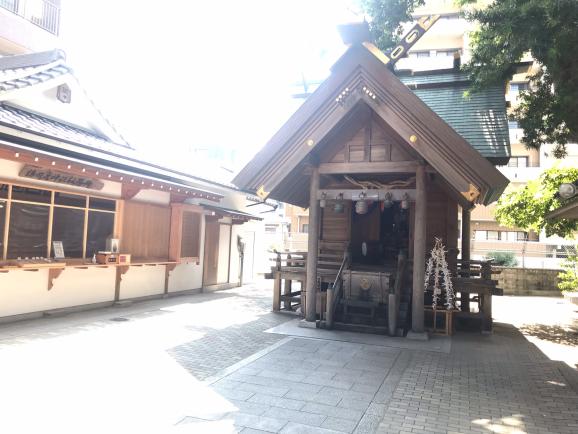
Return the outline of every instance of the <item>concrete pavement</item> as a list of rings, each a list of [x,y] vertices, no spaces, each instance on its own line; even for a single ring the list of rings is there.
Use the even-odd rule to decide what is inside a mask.
[[[578,433],[578,384],[573,353],[577,309],[556,299],[518,298],[495,298],[495,317],[501,321],[492,336],[461,333],[451,338],[451,345],[408,347],[403,340],[368,341],[361,338],[342,340],[299,337],[264,332],[269,329],[284,331],[291,317],[270,312],[270,282],[231,290],[140,303],[0,326],[0,432],[12,433],[171,432],[242,432],[323,433],[339,432],[422,433]]]

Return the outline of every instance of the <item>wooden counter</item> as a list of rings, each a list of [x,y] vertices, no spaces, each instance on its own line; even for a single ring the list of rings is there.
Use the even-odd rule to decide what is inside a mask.
[[[169,273],[180,263],[176,261],[171,261],[165,258],[145,258],[143,259],[136,259],[129,264],[119,264],[115,263],[105,264],[95,264],[82,259],[72,259],[56,262],[26,260],[22,261],[12,260],[0,262],[0,273],[7,273],[14,270],[19,270],[32,272],[36,272],[42,269],[48,269],[48,275],[47,290],[51,290],[54,285],[54,282],[66,268],[80,269],[116,267],[116,289],[117,298],[120,288],[120,283],[122,276],[127,272],[130,267],[158,266],[162,265],[166,265],[165,290],[166,293],[168,286],[168,279]]]

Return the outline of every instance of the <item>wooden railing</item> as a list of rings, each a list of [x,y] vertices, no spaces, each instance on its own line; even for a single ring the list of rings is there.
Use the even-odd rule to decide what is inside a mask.
[[[492,279],[492,274],[499,274],[501,271],[492,268],[492,261],[466,260],[458,260],[457,264],[456,277],[453,277],[454,293],[462,293],[460,311],[456,312],[457,318],[480,318],[483,332],[490,333],[493,327],[492,322],[492,295],[503,295],[502,289],[497,287],[498,281]],[[470,305],[472,301],[478,303],[479,312],[471,312]],[[470,295],[475,294],[473,298]]]
[[[272,259],[274,264],[271,268],[271,272],[266,274],[265,278],[274,279],[273,311],[277,311],[281,310],[281,302],[283,305],[283,309],[294,311],[298,305],[304,305],[306,296],[304,289],[307,276],[307,252],[302,251],[292,252],[282,252],[274,251]],[[340,273],[340,269],[342,264],[343,254],[332,251],[322,251],[318,254],[317,273],[317,279],[319,288],[323,284],[331,285],[335,283],[336,275]],[[324,304],[325,299],[321,299],[318,309],[318,314],[324,314],[326,311]],[[301,287],[297,292],[293,288],[293,281],[297,281]]]

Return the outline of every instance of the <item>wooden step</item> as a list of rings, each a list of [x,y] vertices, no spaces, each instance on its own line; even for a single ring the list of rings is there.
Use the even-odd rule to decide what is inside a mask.
[[[360,333],[381,334],[383,335],[388,334],[388,330],[387,326],[375,326],[360,324],[355,324],[339,322],[334,322],[333,328],[337,330],[357,332]]]

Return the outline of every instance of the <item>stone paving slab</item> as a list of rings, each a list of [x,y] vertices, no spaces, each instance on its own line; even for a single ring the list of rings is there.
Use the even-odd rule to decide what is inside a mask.
[[[567,434],[578,432],[578,393],[567,380],[569,373],[558,363],[548,359],[513,327],[497,325],[494,336],[467,334],[454,336],[451,354],[437,351],[420,351],[350,342],[293,337],[234,372],[214,382],[211,387],[217,391],[225,390],[246,391],[242,399],[232,401],[242,415],[249,414],[265,418],[272,432],[289,433],[506,433]],[[236,417],[233,412],[222,416],[221,420],[233,420],[235,429],[261,429],[248,416]],[[275,423],[282,426],[274,431]]]
[[[0,431],[12,434],[36,432],[82,433],[120,432],[241,433],[498,433],[521,434],[578,433],[578,373],[568,365],[551,360],[512,326],[498,324],[492,336],[460,333],[437,343],[419,343],[353,334],[337,338],[320,329],[315,338],[263,332],[292,319],[270,311],[270,288],[249,286],[233,290],[139,303],[89,313],[83,321],[82,313],[0,327],[0,381],[2,385]],[[533,328],[546,336],[550,329]],[[563,342],[572,342],[572,335],[567,333]],[[124,322],[110,321],[123,316]]]
[[[280,334],[289,336],[338,341],[352,343],[356,343],[397,348],[442,352],[447,353],[451,352],[451,338],[444,336],[431,336],[428,341],[418,341],[395,337],[362,333],[299,327],[300,319],[292,319],[294,320],[284,322],[265,331],[268,333]]]
[[[211,413],[213,420],[209,421],[202,416],[202,410],[183,419],[180,424],[194,424],[200,430],[208,427],[207,422],[211,422],[216,430],[226,426],[234,430],[247,429],[286,433],[337,433],[374,432],[381,421],[382,405],[372,402],[400,355],[399,349],[353,343],[297,338],[291,338],[249,363],[213,382],[210,387],[236,407],[236,411],[219,414]]]

